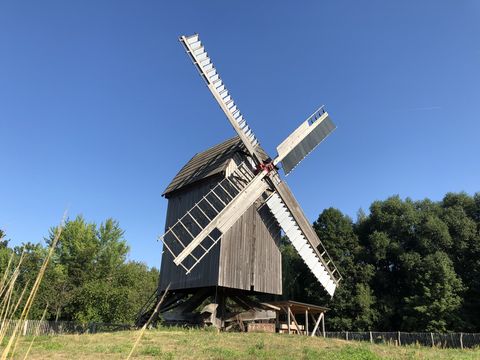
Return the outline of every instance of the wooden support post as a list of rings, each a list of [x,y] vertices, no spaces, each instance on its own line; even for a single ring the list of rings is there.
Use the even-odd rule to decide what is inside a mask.
[[[275,321],[276,325],[276,331],[278,331],[279,333],[280,329],[279,315],[279,311],[276,311],[276,317]]]
[[[401,335],[399,330],[398,333],[398,345],[401,346]]]
[[[218,292],[218,302],[217,300],[218,306],[216,316],[220,321],[221,327],[222,328],[224,327],[224,323],[226,311],[225,312],[226,301],[226,297],[224,292],[222,288],[220,288]]]
[[[431,344],[433,348],[434,346],[434,340],[433,333],[430,333],[431,339]]]
[[[287,309],[287,322],[288,330],[288,334],[291,334],[291,327],[290,322],[291,324],[290,314],[290,310],[288,306]]]
[[[320,314],[317,320],[316,320],[314,328],[311,334],[312,338],[313,337],[315,336],[318,329],[318,328],[323,316],[323,312],[322,314]],[[313,315],[311,316],[315,319]]]
[[[322,320],[322,334],[324,338],[326,337],[325,330],[325,318],[324,313],[321,314]]]
[[[370,343],[373,343],[373,338],[372,333],[373,332],[369,331]]]
[[[346,331],[346,340],[348,341],[349,340],[348,337],[348,331]]]
[[[295,317],[293,313],[292,311],[291,313],[290,306],[288,309],[295,324],[297,329],[297,334],[300,335],[300,328],[298,322],[297,322]]]
[[[309,335],[308,328],[308,309],[306,309],[305,312],[305,335],[307,336]]]
[[[314,327],[317,321],[314,316],[313,314],[309,313],[310,319],[312,322],[312,323]],[[315,335],[313,331],[313,329],[311,333],[310,331],[310,335],[313,336]]]
[[[463,342],[463,333],[460,333],[460,345],[462,350],[464,349]]]

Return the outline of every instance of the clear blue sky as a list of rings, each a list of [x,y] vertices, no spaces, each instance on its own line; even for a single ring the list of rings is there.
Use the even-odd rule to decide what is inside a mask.
[[[255,1],[33,1],[0,1],[0,224],[14,244],[41,241],[67,208],[71,218],[81,213],[90,221],[100,222],[109,217],[119,219],[131,248],[131,258],[159,266],[161,246],[156,239],[163,231],[166,202],[160,194],[182,165],[194,154],[235,134],[190,62],[177,39],[178,35],[199,32],[217,67],[263,146],[273,155],[275,147],[319,105],[325,104],[338,129],[288,177],[287,181],[312,222],[325,207],[335,207],[354,217],[360,207],[367,209],[371,202],[398,193],[401,197],[441,199],[447,191],[464,191],[472,193],[480,190],[480,1],[309,1],[305,2]]]

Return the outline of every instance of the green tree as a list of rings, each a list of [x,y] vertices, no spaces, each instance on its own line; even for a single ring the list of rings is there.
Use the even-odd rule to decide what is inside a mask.
[[[443,210],[442,219],[447,225],[453,241],[450,258],[452,259],[456,273],[460,276],[465,287],[463,307],[460,312],[461,322],[459,322],[462,331],[478,331],[480,328],[480,215],[480,194],[478,193],[471,197],[463,193],[458,194],[450,193],[446,195],[441,203]]]
[[[158,271],[151,269],[140,263],[126,261],[129,248],[124,237],[124,232],[117,221],[110,219],[99,225],[86,222],[83,217],[79,216],[72,220],[67,221],[62,232],[48,278],[48,284],[43,291],[45,298],[55,294],[51,307],[50,318],[87,322],[91,321],[100,322],[132,322],[137,312],[156,287],[158,278]],[[57,229],[53,228],[46,243],[51,243]]]
[[[444,332],[449,330],[454,326],[457,319],[457,314],[462,301],[461,294],[463,288],[461,280],[454,271],[453,264],[446,253],[439,251],[422,258],[418,253],[407,253],[403,255],[404,260],[403,264],[408,275],[407,279],[411,286],[409,294],[403,299],[404,303],[402,307],[403,314],[403,321],[402,328],[407,331],[417,331],[419,328],[425,331],[433,331]]]
[[[341,284],[337,289],[333,300],[329,297],[301,259],[292,246],[285,241],[282,250],[284,281],[284,297],[291,299],[319,304],[325,304],[331,308],[327,317],[327,326],[333,330],[342,330],[355,328],[360,329],[368,329],[375,321],[378,315],[375,309],[375,298],[368,283],[372,276],[372,267],[360,260],[362,249],[354,232],[352,220],[336,209],[330,208],[322,212],[314,225],[316,232],[338,268],[343,277]],[[319,249],[321,253],[324,249]]]

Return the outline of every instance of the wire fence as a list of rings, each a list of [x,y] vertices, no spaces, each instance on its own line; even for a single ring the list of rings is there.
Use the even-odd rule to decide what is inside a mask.
[[[5,336],[11,336],[13,333],[16,326],[18,325],[18,335],[29,336],[57,335],[66,334],[76,334],[95,333],[120,331],[133,329],[133,325],[123,324],[95,323],[81,323],[70,321],[62,321],[28,320],[23,321],[17,320],[3,320],[0,325],[0,332],[5,332]]]
[[[406,345],[413,345],[432,346],[443,348],[469,348],[480,347],[480,333],[432,333],[410,332],[354,332],[345,331],[341,332],[326,332],[325,336],[329,338],[335,338],[356,341],[366,341],[377,344]]]
[[[378,344],[403,345],[410,345],[433,346],[443,348],[469,348],[480,347],[480,333],[436,333],[414,332],[356,332],[344,331],[342,332],[325,332],[326,338],[334,338],[352,341],[363,341]],[[135,328],[132,324],[121,324],[99,323],[94,322],[86,323],[81,323],[70,321],[56,321],[26,320],[19,323],[19,320],[5,320],[0,323],[0,332],[5,332],[5,336],[10,336],[18,324],[18,333],[22,336],[37,336],[71,334],[91,334],[105,332],[111,332],[127,330],[131,330]]]

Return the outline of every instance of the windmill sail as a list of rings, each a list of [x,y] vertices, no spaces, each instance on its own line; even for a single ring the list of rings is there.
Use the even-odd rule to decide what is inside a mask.
[[[335,126],[322,106],[316,111],[305,121],[286,139],[277,147],[278,156],[275,160],[275,164],[281,161],[285,174],[289,173],[317,146],[335,129]]]
[[[259,143],[252,130],[248,125],[243,115],[240,111],[218,73],[203,45],[199,38],[198,34],[190,36],[181,36],[180,39],[190,57],[210,90],[232,125],[244,143],[251,155],[258,158],[256,154],[256,148]]]
[[[303,260],[317,279],[332,297],[341,278],[341,276],[322,244],[315,232],[309,223],[285,182],[276,185],[277,192],[271,195],[266,203],[279,224]]]
[[[287,185],[280,178],[274,165],[281,162],[286,175],[324,139],[336,128],[323,107],[316,111],[277,147],[278,157],[270,163],[265,162],[257,139],[225,86],[197,34],[190,36],[181,36],[180,40],[200,74],[242,141],[248,152],[256,161],[255,167],[262,170],[254,175],[249,167],[250,174],[242,184],[232,184],[228,175],[161,237],[164,244],[172,256],[175,264],[183,267],[188,274],[220,240],[223,234],[233,226],[256,200],[269,189],[275,192],[265,201],[268,207],[304,261],[329,294],[333,296],[341,276]],[[238,174],[243,165],[233,172]]]

